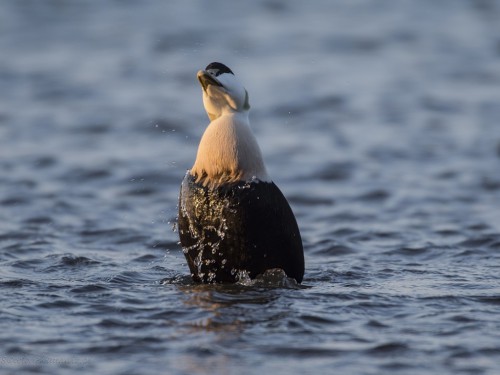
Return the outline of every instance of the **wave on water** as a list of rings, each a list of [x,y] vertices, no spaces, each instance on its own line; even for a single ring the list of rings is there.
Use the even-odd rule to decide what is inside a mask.
[[[500,176],[500,2],[496,0],[343,1],[259,0],[245,2],[211,1],[23,1],[0,1],[0,374],[85,374],[120,375],[129,374],[338,374],[500,375]],[[228,64],[246,83],[252,107],[251,121],[269,172],[292,206],[303,239],[306,268],[301,286],[278,269],[252,279],[243,271],[235,284],[198,284],[192,280],[175,227],[181,180],[194,161],[199,140],[208,122],[195,72],[215,60]]]
[[[238,271],[237,276],[239,280],[235,283],[206,284],[201,284],[192,280],[190,276],[186,275],[179,275],[161,280],[161,285],[172,285],[187,286],[202,289],[208,289],[217,288],[221,290],[227,289],[229,291],[235,288],[243,290],[246,288],[250,289],[267,288],[271,289],[275,288],[294,289],[300,289],[306,287],[296,282],[294,278],[289,278],[282,269],[270,269],[253,279],[249,275],[248,271],[242,270]]]

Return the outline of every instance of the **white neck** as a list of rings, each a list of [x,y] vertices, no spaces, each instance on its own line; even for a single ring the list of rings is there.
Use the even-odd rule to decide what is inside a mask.
[[[248,111],[240,112],[225,113],[211,122],[205,131],[200,142],[196,160],[190,172],[195,177],[197,182],[210,186],[241,181],[250,181],[257,180],[269,182],[271,181],[265,167],[260,149],[249,125]]]

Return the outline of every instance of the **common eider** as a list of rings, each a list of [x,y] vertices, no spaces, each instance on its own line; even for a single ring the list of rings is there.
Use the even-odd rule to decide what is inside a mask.
[[[214,62],[196,74],[202,88],[204,107],[211,121],[201,139],[194,165],[186,174],[181,185],[179,201],[178,229],[180,240],[192,277],[196,281],[208,283],[237,282],[244,271],[252,279],[270,269],[282,269],[286,275],[300,283],[304,274],[304,259],[302,241],[295,217],[285,197],[268,175],[259,146],[251,130],[248,117],[250,108],[248,92],[238,81],[231,69],[221,63]]]

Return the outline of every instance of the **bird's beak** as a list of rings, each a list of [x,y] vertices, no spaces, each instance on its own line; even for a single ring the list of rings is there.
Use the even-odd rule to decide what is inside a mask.
[[[223,85],[214,77],[209,73],[205,71],[201,70],[197,72],[197,77],[202,87],[205,92],[207,91],[209,85],[213,85],[221,87],[223,87]]]

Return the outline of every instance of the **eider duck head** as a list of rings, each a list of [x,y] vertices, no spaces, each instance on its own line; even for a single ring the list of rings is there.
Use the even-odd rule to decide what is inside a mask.
[[[203,93],[203,101],[205,109],[211,121],[215,120],[224,114],[237,112],[242,113],[248,113],[250,108],[248,92],[237,79],[232,71],[224,64],[217,62],[213,62],[208,65],[205,70],[201,70],[197,73],[197,77],[202,87]]]

